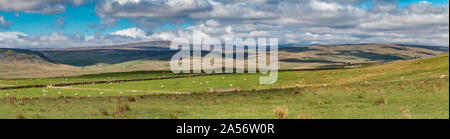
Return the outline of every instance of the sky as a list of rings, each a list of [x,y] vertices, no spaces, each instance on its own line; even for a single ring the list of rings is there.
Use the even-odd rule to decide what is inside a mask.
[[[305,45],[314,44],[345,44],[368,43],[388,43],[445,46],[449,46],[449,0],[443,0],[0,0],[0,47],[7,48],[51,48],[96,46],[148,41],[169,40],[179,37],[192,38],[192,30],[201,30],[203,38],[215,37],[223,40],[227,38],[278,38],[280,43]]]

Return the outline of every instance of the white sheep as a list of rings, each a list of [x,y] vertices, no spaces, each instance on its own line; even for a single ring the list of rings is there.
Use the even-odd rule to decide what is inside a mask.
[[[56,94],[61,95],[62,95],[62,92],[59,92]]]
[[[47,96],[46,92],[45,94],[44,92],[43,96]]]
[[[100,91],[100,95],[103,95],[105,93],[101,92]]]
[[[75,93],[75,96],[79,96],[79,94],[77,93]]]

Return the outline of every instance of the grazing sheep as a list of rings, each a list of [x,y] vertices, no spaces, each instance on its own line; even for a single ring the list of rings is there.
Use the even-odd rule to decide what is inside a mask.
[[[44,89],[43,92],[43,93],[47,93],[48,91]]]
[[[440,78],[442,79],[446,77],[446,75],[441,75]]]
[[[206,84],[209,84],[209,81],[207,81]]]
[[[402,76],[401,79],[402,80],[405,78]]]
[[[46,92],[45,94],[44,92],[43,96],[47,96]]]
[[[196,81],[193,81],[194,84]]]
[[[328,84],[323,84],[323,87],[326,87],[327,85]]]
[[[100,91],[100,95],[103,95],[105,93],[101,92]]]
[[[229,84],[230,87],[234,86],[232,85],[234,84]]]
[[[75,93],[75,96],[79,96],[79,94],[77,93]]]
[[[62,95],[62,92],[59,92],[56,94],[61,95]]]
[[[87,95],[87,97],[92,97],[89,95]]]
[[[204,83],[199,83],[199,85],[202,85]]]
[[[165,88],[165,86],[163,85],[161,85],[160,88]]]
[[[123,94],[122,90],[121,92],[120,90],[119,94]]]
[[[9,95],[11,94],[6,94],[7,97],[11,96]]]

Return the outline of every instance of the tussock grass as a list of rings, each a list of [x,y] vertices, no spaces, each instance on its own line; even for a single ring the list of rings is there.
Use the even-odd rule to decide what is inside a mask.
[[[288,117],[288,110],[285,108],[280,107],[276,107],[274,111],[275,117],[278,119],[287,119]]]

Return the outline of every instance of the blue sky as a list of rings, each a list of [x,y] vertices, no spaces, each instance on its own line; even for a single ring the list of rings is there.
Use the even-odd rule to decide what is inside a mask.
[[[0,45],[7,42],[12,47],[11,40],[5,41],[5,32],[20,32],[30,36],[43,36],[55,33],[64,34],[68,36],[76,34],[88,36],[115,34],[130,37],[136,42],[139,37],[143,41],[148,41],[152,39],[165,39],[176,36],[185,35],[188,30],[194,28],[206,28],[203,30],[222,30],[222,32],[205,32],[212,36],[231,36],[230,32],[246,37],[256,34],[260,35],[264,34],[283,38],[284,43],[302,43],[306,44],[317,43],[325,44],[336,43],[353,43],[372,42],[395,43],[421,43],[417,38],[434,34],[436,38],[429,38],[422,44],[449,45],[443,41],[448,40],[448,35],[442,34],[442,32],[448,31],[448,22],[442,20],[441,16],[448,17],[448,0],[396,0],[364,0],[356,5],[348,0],[309,0],[303,1],[287,0],[282,2],[271,0],[263,0],[266,2],[244,2],[240,0],[189,0],[185,1],[175,0],[159,0],[149,2],[148,0],[62,0],[58,2],[49,1],[30,7],[17,7],[9,6],[4,0],[0,0],[0,36]],[[418,23],[397,21],[392,18],[405,18],[414,21],[420,16],[416,14],[420,14],[424,21],[433,21],[433,23]],[[405,32],[403,27],[422,28],[422,32]],[[64,7],[64,12],[48,12],[46,7],[57,8]],[[399,11],[388,11],[385,5],[395,5]],[[370,11],[377,6],[384,10],[384,16],[378,12]],[[351,5],[367,12],[363,13],[345,5]],[[426,4],[416,5],[422,1],[432,2],[432,6]],[[23,41],[16,40],[13,45],[29,45],[27,44],[18,44]],[[399,13],[401,9],[407,10],[411,14]],[[382,38],[377,34],[386,34],[393,35]],[[354,30],[353,34],[343,33],[339,34],[335,32],[348,32]],[[170,2],[179,2],[173,8]],[[70,4],[81,1],[85,3],[79,4]],[[91,45],[86,42],[77,45]],[[251,26],[251,28],[241,28],[241,26]],[[333,37],[324,40],[323,36]],[[32,39],[27,39],[28,43],[32,43]],[[411,33],[419,34],[412,37]],[[400,37],[394,40],[392,36]],[[337,13],[334,8],[340,9]],[[292,38],[286,37],[287,35],[295,37]],[[17,0],[21,2],[30,0]],[[330,9],[323,11],[325,7]],[[356,18],[359,22],[353,22]],[[359,38],[354,36],[366,36]],[[113,8],[107,10],[108,6]]]

